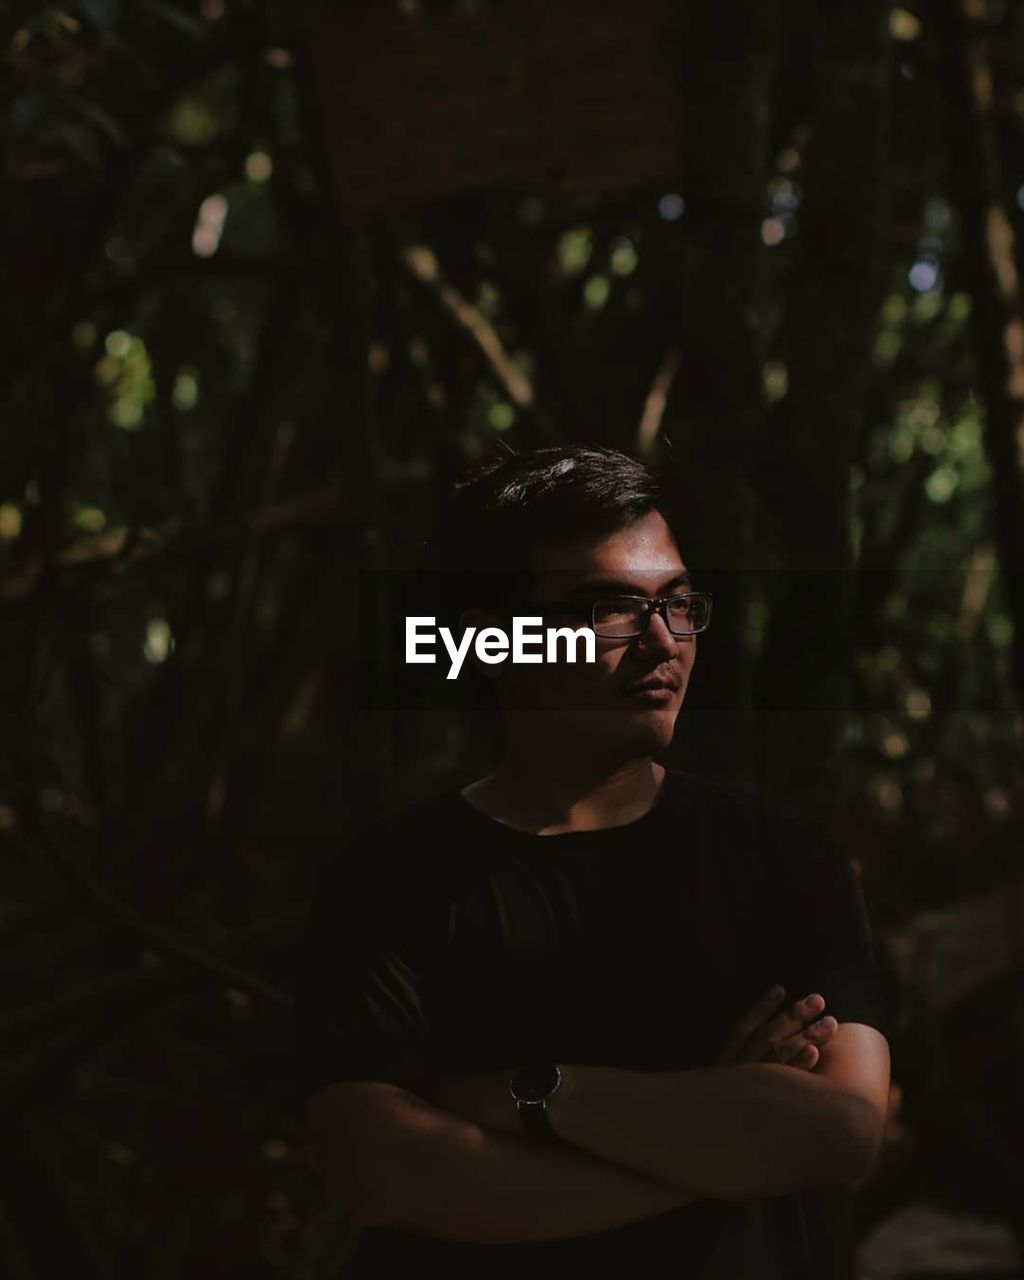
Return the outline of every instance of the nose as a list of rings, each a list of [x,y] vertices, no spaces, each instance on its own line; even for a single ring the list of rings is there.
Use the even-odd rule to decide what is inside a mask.
[[[681,638],[673,635],[660,613],[656,610],[651,613],[645,632],[634,641],[642,652],[666,658],[674,656]]]

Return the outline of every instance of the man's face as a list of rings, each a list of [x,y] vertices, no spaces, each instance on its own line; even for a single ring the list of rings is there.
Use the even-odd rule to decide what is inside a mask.
[[[659,614],[654,612],[643,635],[632,638],[596,638],[596,662],[526,664],[504,664],[498,683],[506,714],[524,713],[536,722],[538,733],[553,734],[568,747],[595,748],[631,755],[656,752],[670,743],[696,654],[696,637],[675,637]],[[530,598],[516,612],[525,616],[535,612],[529,602],[578,601],[585,611],[575,615],[546,613],[543,625],[576,628],[590,625],[589,603],[596,598],[624,595],[658,598],[692,590],[689,576],[669,527],[661,514],[651,513],[609,535],[550,547],[538,556]]]

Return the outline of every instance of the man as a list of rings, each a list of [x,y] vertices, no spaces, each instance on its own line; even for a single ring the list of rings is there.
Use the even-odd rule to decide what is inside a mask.
[[[437,537],[437,560],[455,568],[453,609],[461,627],[509,624],[516,614],[595,631],[595,662],[475,665],[500,719],[503,749],[492,773],[367,829],[326,861],[313,906],[297,997],[298,1061],[311,1159],[344,1212],[364,1228],[346,1276],[398,1276],[435,1263],[447,1277],[661,1274],[734,1280],[828,1275],[825,1254],[811,1255],[802,1192],[853,1183],[867,1172],[881,1144],[890,1067],[862,905],[847,863],[818,824],[766,798],[667,768],[657,760],[670,742],[711,606],[681,557],[665,495],[645,468],[613,450],[559,447],[513,457],[487,469],[456,491]]]

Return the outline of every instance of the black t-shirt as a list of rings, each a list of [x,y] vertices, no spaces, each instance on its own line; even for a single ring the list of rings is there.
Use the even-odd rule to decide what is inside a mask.
[[[372,826],[322,860],[300,960],[295,1005],[297,1099],[336,1079],[386,1079],[429,1098],[437,1075],[506,1069],[532,1058],[651,1071],[712,1066],[737,1018],[773,983],[783,983],[789,1000],[820,991],[835,1018],[886,1029],[862,899],[848,861],[822,824],[754,793],[670,769],[655,806],[636,822],[595,831],[541,837],[503,826],[467,804],[456,789]],[[753,1203],[706,1200],[611,1230],[554,1241],[495,1244],[443,1241],[395,1228],[364,1228],[345,1276],[392,1277],[437,1264],[448,1280],[459,1277],[562,1276],[568,1266],[585,1274],[675,1275],[681,1278],[761,1280],[829,1274],[823,1259],[808,1261],[807,1198],[795,1193]]]

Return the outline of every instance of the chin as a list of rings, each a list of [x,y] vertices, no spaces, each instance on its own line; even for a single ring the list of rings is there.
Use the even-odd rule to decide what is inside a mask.
[[[666,716],[651,716],[645,721],[632,727],[631,737],[644,754],[655,753],[669,746],[674,736],[675,728],[675,718]]]
[[[652,711],[646,710],[624,717],[619,713],[605,717],[594,717],[581,727],[586,740],[593,742],[597,737],[613,744],[630,756],[656,753],[668,747],[674,737],[677,709]]]

